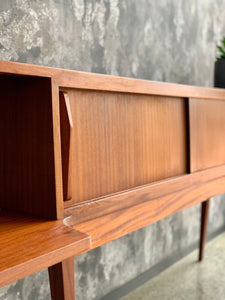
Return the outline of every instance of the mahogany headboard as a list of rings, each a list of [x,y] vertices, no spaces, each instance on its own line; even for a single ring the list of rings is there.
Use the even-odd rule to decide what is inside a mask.
[[[0,176],[0,180],[4,183],[0,193],[0,207],[24,212],[34,215],[55,219],[66,217],[65,222],[79,230],[91,235],[94,246],[98,245],[144,226],[182,209],[225,191],[225,145],[224,141],[225,123],[224,113],[225,109],[225,91],[222,90],[148,81],[72,71],[1,61],[0,66],[0,79],[2,88],[0,98],[1,124],[1,138],[4,142],[1,147],[0,163],[3,167]],[[105,224],[101,230],[96,219]]]
[[[199,258],[202,259],[206,230],[209,198],[225,192],[225,145],[224,141],[225,125],[225,90],[188,86],[87,73],[37,66],[4,61],[0,61],[0,81],[1,85],[0,100],[0,185],[0,287],[47,267],[49,271],[52,299],[75,299],[73,257],[163,218],[202,201],[202,218],[200,252]]]

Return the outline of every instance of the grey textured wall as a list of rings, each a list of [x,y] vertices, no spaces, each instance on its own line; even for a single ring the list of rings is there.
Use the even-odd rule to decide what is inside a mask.
[[[213,68],[215,56],[216,44],[225,33],[225,0],[120,0],[72,0],[68,1],[64,0],[0,0],[0,59],[17,61],[64,68],[164,81],[206,86],[212,86],[213,80]],[[172,216],[76,258],[76,292],[78,300],[87,300],[98,299],[145,271],[176,251],[181,251],[199,239],[199,220],[200,214],[199,205]],[[0,289],[0,300],[32,299],[50,299],[47,270],[38,273]],[[210,216],[209,232],[214,232],[225,225],[225,200],[220,197],[212,202]]]

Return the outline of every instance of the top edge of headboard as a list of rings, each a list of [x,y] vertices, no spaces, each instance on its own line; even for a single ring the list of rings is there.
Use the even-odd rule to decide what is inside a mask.
[[[178,84],[173,83],[161,82],[138,79],[108,75],[69,70],[29,64],[0,60],[0,75],[6,74],[25,75],[29,76],[46,77],[51,78],[54,83],[60,87],[75,88],[98,90],[120,92],[128,93],[147,94],[166,96],[192,98],[197,98],[212,99],[225,100],[225,89],[212,88]]]

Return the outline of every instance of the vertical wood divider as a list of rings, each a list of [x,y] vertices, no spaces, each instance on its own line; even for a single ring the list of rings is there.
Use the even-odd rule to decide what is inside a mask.
[[[60,120],[59,99],[59,87],[56,80],[53,78],[51,79],[52,87],[52,104],[53,128],[54,148],[54,152],[55,172],[55,176],[56,196],[57,218],[58,219],[63,218],[64,215],[63,198],[62,167],[61,145],[60,124]]]
[[[191,173],[191,146],[190,148],[191,142],[190,125],[190,103],[189,98],[185,98],[186,108],[186,128],[187,144],[187,173]]]

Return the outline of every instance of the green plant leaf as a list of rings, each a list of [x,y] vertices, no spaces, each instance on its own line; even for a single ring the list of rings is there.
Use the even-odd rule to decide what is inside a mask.
[[[217,46],[218,49],[222,54],[223,55],[225,56],[225,52],[221,46]]]
[[[221,41],[225,49],[225,36],[222,41]]]
[[[217,45],[217,48],[219,51],[220,52],[218,57],[216,58],[217,62],[219,60],[224,60],[225,58],[225,36],[221,41],[221,46],[219,45]]]

